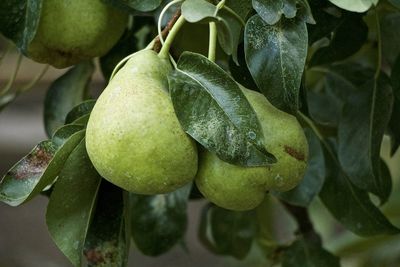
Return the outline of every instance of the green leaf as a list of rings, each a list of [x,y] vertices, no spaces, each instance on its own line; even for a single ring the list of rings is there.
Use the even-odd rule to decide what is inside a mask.
[[[74,125],[70,125],[59,129],[55,134],[54,138],[55,142],[49,140],[42,142],[37,146],[25,157],[13,166],[6,174],[3,178],[0,184],[0,201],[12,206],[17,206],[26,202],[36,196],[49,185],[54,181],[63,167],[66,160],[72,151],[84,136],[84,131]]]
[[[101,182],[101,178],[92,165],[86,152],[85,141],[84,138],[74,150],[66,161],[64,167],[59,176],[50,197],[46,215],[46,222],[51,236],[58,247],[66,256],[74,266],[81,266],[84,245],[89,226],[90,221],[94,212],[96,199],[99,188]]]
[[[391,12],[393,13],[388,13],[380,19],[381,34],[382,42],[382,52],[385,58],[389,63],[393,63],[396,58],[400,53],[400,34],[398,28],[400,24],[400,12]]]
[[[156,256],[160,255],[166,252],[183,239],[187,226],[187,204],[191,188],[190,184],[168,194],[149,196],[130,194],[133,201],[132,206],[131,229],[133,238],[137,246],[145,255]]]
[[[78,64],[52,83],[46,95],[44,107],[44,118],[45,128],[48,136],[51,136],[60,126],[64,125],[65,120],[68,113],[71,109],[84,100],[87,96],[88,85],[90,82],[94,70],[94,66],[92,62],[83,62],[85,63]]]
[[[296,0],[252,0],[253,7],[258,14],[267,24],[272,25],[276,24],[280,20],[282,15],[289,19],[295,17],[297,12],[296,4]]]
[[[393,5],[398,8],[400,8],[400,0],[389,0],[389,2]]]
[[[199,230],[199,239],[208,249],[214,253],[222,255],[229,255],[241,260],[247,255],[251,248],[256,233],[255,218],[255,211],[238,212],[226,210],[213,205],[206,205],[203,210]]]
[[[386,177],[380,175],[380,150],[381,144],[385,130],[389,122],[393,103],[393,95],[388,78],[382,74],[376,82],[374,79],[366,81],[366,84],[358,90],[353,92],[348,92],[349,96],[344,106],[338,129],[338,152],[340,163],[352,182],[359,188],[373,193],[379,197],[382,203],[386,202],[391,192],[391,181]]]
[[[287,202],[294,205],[305,207],[309,206],[312,201],[319,193],[323,185],[326,173],[325,172],[325,162],[322,148],[319,140],[315,134],[311,130],[307,128],[305,132],[308,141],[309,147],[309,153],[308,166],[305,175],[303,179],[299,185],[293,189],[287,192],[277,193],[279,192],[274,192],[275,195]]]
[[[0,32],[6,37],[12,40],[20,50],[25,54],[27,53],[28,46],[34,38],[39,22],[42,5],[42,0],[2,0],[0,3]]]
[[[130,238],[130,223],[129,218],[130,212],[129,195],[120,188],[102,179],[97,198],[97,202],[92,221],[88,230],[84,247],[84,254],[90,267],[110,266],[121,267],[127,266],[129,252]]]
[[[146,12],[154,10],[159,7],[162,1],[163,0],[102,0],[104,3],[109,4],[115,7],[120,8],[124,10],[135,10],[143,12]]]
[[[65,120],[65,124],[69,124],[72,123],[83,116],[90,114],[96,102],[96,100],[90,99],[92,100],[87,100],[79,104],[72,109],[67,115]]]
[[[317,65],[321,65],[334,62],[343,60],[354,54],[359,51],[366,41],[368,36],[368,28],[360,15],[356,14],[350,14],[341,19],[339,24],[333,32],[333,36],[331,41],[329,45],[318,50],[316,52],[311,59],[309,65],[312,66]]]
[[[309,35],[308,34],[309,40],[309,44],[312,44],[321,39],[325,37],[331,38],[331,33],[341,24],[340,22],[348,16],[343,16],[339,18],[325,11],[328,10],[324,4],[319,1],[311,1],[311,6],[316,23],[313,25],[308,24],[307,26]]]
[[[255,15],[247,22],[245,30],[245,46],[246,62],[253,77],[259,88],[272,104],[281,109],[287,111],[296,111],[299,107],[299,91],[307,53],[307,29],[305,23],[299,20],[284,20],[272,26],[265,23],[260,16]]]
[[[108,53],[100,58],[100,65],[103,76],[108,81],[116,65],[124,58],[130,54],[136,51],[137,43],[138,41],[135,35],[135,33],[132,28],[132,30],[126,31],[120,39]],[[139,29],[134,29],[137,30]]]
[[[358,235],[366,237],[370,236],[386,234],[395,234],[399,233],[399,229],[392,225],[379,209],[371,201],[367,192],[354,186],[347,175],[343,171],[336,158],[332,153],[333,150],[331,144],[325,148],[326,167],[327,175],[324,184],[319,196],[323,203],[336,219],[349,230]],[[328,148],[329,152],[326,151]]]
[[[181,7],[182,13],[182,15],[188,22],[193,23],[200,22],[209,19],[205,22],[208,22],[210,18],[214,18],[217,19],[217,10],[216,6],[210,3],[205,0],[185,0]]]
[[[391,119],[389,125],[391,132],[391,140],[392,146],[391,151],[391,155],[393,155],[396,151],[400,145],[400,125],[398,121],[398,118],[400,118],[400,54],[399,54],[392,69],[391,77],[391,81],[393,89],[394,97],[394,102],[392,114]]]
[[[266,151],[263,143],[264,139],[260,124],[256,115],[240,88],[232,78],[217,65],[202,55],[186,52],[180,57],[177,68],[169,77],[171,96],[177,116],[184,130],[207,149],[216,153],[219,158],[230,163],[248,166],[260,166],[275,162],[275,157]]]
[[[321,244],[319,240],[315,240],[313,239],[300,236],[297,240],[286,249],[283,254],[282,267],[317,267],[322,266],[337,267],[341,267],[339,258],[333,255],[329,252],[324,249]]]
[[[352,1],[346,0],[328,0],[332,3],[337,6],[341,8],[349,11],[362,13],[370,9],[373,5],[377,5],[379,1],[380,0],[350,0]]]

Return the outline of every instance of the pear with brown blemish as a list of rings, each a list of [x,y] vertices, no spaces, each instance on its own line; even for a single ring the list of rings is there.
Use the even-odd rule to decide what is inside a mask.
[[[171,100],[167,91],[168,87],[167,76],[172,69],[168,60],[160,58],[153,50],[143,50],[133,55],[125,65],[120,69],[96,102],[88,123],[86,133],[86,145],[88,154],[95,168],[104,178],[125,190],[139,194],[160,194],[173,191],[192,181],[197,171],[197,150],[195,142],[183,131],[175,114]]]
[[[199,171],[196,177],[196,185],[205,197],[215,204],[223,208],[240,211],[253,209],[261,203],[265,196],[266,192],[270,190],[285,191],[292,189],[301,181],[305,173],[307,167],[308,147],[307,141],[302,128],[294,116],[281,111],[276,108],[260,93],[246,89],[242,87],[243,92],[255,111],[260,122],[265,139],[265,148],[277,158],[277,163],[266,167],[244,167],[230,164],[221,160],[214,154],[208,151],[204,150],[200,153]]]

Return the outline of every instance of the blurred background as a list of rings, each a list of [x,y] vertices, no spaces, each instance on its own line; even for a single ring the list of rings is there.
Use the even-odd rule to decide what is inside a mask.
[[[0,267],[67,267],[71,265],[53,243],[48,233],[45,222],[45,215],[47,200],[41,196],[15,209],[0,202]],[[0,177],[39,142],[46,139],[43,123],[43,102],[46,91],[52,82],[66,71],[50,68],[36,86],[26,93],[19,96],[17,100],[0,112]],[[316,229],[322,236],[327,249],[344,257],[342,261],[343,266],[377,266],[382,267],[387,266],[400,267],[400,237],[379,237],[367,240],[359,238],[344,230],[336,224],[317,199],[311,208],[311,215],[316,225]],[[247,267],[270,266],[265,262],[261,260],[262,256],[259,251],[254,251],[243,261],[237,261],[230,257],[215,256],[206,250],[197,239],[197,233],[200,211],[205,202],[196,200],[189,205],[189,228],[186,238],[187,251],[178,246],[165,255],[157,258],[152,258],[144,256],[135,249],[131,249],[130,266],[153,267],[159,266],[170,267],[205,267]],[[400,178],[400,155],[399,150],[393,159],[389,159],[389,141],[385,140],[382,150],[382,155],[390,167],[391,173],[395,181],[393,194],[387,205],[383,206],[384,211],[396,225],[400,227]],[[290,239],[295,229],[293,223],[279,203],[274,203],[273,225],[280,236]],[[24,58],[13,87],[18,88],[30,82],[40,71],[43,66]],[[17,51],[12,50],[4,59],[0,67],[0,87],[7,83],[14,71],[18,57]],[[101,75],[97,72],[93,79],[92,85],[94,90],[101,90],[104,86],[104,81]],[[0,39],[0,51],[5,51],[5,41]]]

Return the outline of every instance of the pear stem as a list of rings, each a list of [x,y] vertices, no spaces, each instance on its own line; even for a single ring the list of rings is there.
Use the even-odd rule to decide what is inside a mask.
[[[17,61],[17,63],[13,73],[7,84],[0,90],[0,95],[5,95],[12,87],[14,83],[20,68],[22,60],[22,54],[19,54]]]
[[[210,22],[209,25],[209,44],[208,59],[213,62],[215,62],[216,56],[217,37],[217,27],[215,22]]]
[[[170,31],[160,51],[159,56],[159,57],[167,59],[169,59],[169,51],[172,44],[175,38],[179,31],[182,27],[186,21],[184,17],[182,16],[181,15],[177,21]]]

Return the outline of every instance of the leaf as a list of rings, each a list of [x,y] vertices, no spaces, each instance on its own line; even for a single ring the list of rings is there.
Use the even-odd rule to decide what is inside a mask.
[[[254,81],[250,73],[246,64],[243,46],[242,42],[239,46],[237,58],[238,62],[234,62],[234,61],[232,57],[229,61],[229,71],[235,81],[247,88],[253,89],[253,90],[257,89],[257,86]]]
[[[186,52],[179,58],[177,69],[168,77],[172,101],[178,118],[184,130],[207,149],[216,153],[219,158],[230,163],[248,166],[260,166],[275,162],[274,156],[265,151],[263,135],[260,124],[256,115],[240,88],[230,76],[217,65],[202,55]]]
[[[92,100],[87,100],[79,104],[72,109],[67,115],[65,120],[65,124],[69,124],[72,123],[83,116],[90,114],[96,102],[96,100],[90,99]]]
[[[371,201],[367,192],[354,186],[347,175],[343,171],[336,158],[331,154],[333,149],[329,146],[325,148],[326,167],[327,175],[322,189],[319,196],[323,203],[336,219],[349,230],[360,236],[367,237],[376,235],[391,234],[395,234],[399,233],[399,229],[392,225],[379,209]]]
[[[84,250],[84,254],[87,260],[89,266],[116,266],[123,267],[127,265],[129,252],[130,238],[130,223],[129,219],[130,211],[129,197],[128,193],[110,183],[105,180],[102,180],[97,198],[97,202],[92,221],[88,230],[85,241]]]
[[[338,129],[338,156],[343,169],[348,175],[351,181],[359,188],[373,193],[379,197],[382,203],[386,202],[390,194],[391,189],[390,184],[392,182],[385,177],[380,175],[380,150],[381,144],[385,130],[389,122],[393,103],[393,95],[388,78],[382,74],[376,82],[374,79],[368,81],[360,90],[353,92],[349,92],[349,96],[344,106]]]
[[[135,35],[135,33],[132,28],[132,30],[126,31],[120,39],[106,55],[100,57],[100,65],[102,73],[104,78],[108,81],[116,65],[124,58],[130,54],[136,51],[136,47],[138,41]],[[137,25],[134,23],[135,27]],[[139,30],[135,28],[134,30]]]
[[[393,89],[394,97],[394,102],[391,119],[389,123],[389,125],[391,132],[391,142],[392,144],[391,153],[392,157],[400,145],[400,125],[398,121],[398,118],[400,118],[400,54],[399,54],[392,69],[391,77],[391,81]]]
[[[342,20],[344,20],[348,16],[343,16],[339,18],[327,12],[326,11],[326,7],[319,1],[311,1],[311,6],[316,23],[313,25],[307,24],[308,32],[308,37],[310,45],[321,39],[325,37],[331,38],[331,33],[340,25]]]
[[[101,0],[105,3],[124,10],[130,10],[130,9],[139,11],[144,12],[146,12],[154,10],[158,7],[159,7],[162,1],[163,0]]]
[[[46,132],[49,137],[61,126],[64,125],[65,120],[68,113],[71,109],[84,100],[87,96],[88,85],[90,82],[94,69],[93,63],[89,61],[79,64],[72,68],[58,79],[54,81],[47,92],[44,107],[44,119]]]
[[[329,45],[318,50],[315,53],[311,59],[309,66],[321,65],[334,62],[343,60],[354,54],[359,51],[366,41],[368,36],[368,28],[361,16],[352,14],[350,14],[341,19],[340,23],[333,32],[333,37],[331,40]]]
[[[131,226],[132,236],[137,246],[145,255],[156,256],[160,255],[166,252],[183,239],[187,226],[187,204],[191,188],[190,184],[168,194],[149,196],[130,194],[133,201],[132,206],[132,222]]]
[[[296,267],[300,266],[305,267],[317,267],[322,266],[337,267],[341,267],[339,258],[333,255],[322,247],[321,243],[312,239],[301,236],[292,244],[284,251],[282,258],[282,267]]]
[[[277,193],[279,192],[274,192],[278,197],[291,204],[294,205],[305,207],[309,206],[312,201],[319,193],[323,185],[326,173],[325,172],[325,165],[323,151],[320,142],[315,134],[311,130],[307,128],[305,131],[309,146],[309,155],[308,166],[305,175],[303,179],[299,185],[293,189],[287,192]]]
[[[255,211],[238,212],[226,210],[213,205],[206,205],[203,210],[199,230],[199,239],[206,247],[214,253],[222,255],[229,255],[241,260],[247,255],[251,248],[255,235],[256,230],[255,221]]]
[[[84,131],[79,131],[75,125],[62,127],[55,134],[55,142],[49,140],[42,142],[37,146],[26,156],[13,166],[6,174],[3,178],[0,185],[0,200],[5,203],[12,206],[17,206],[28,201],[40,193],[44,188],[52,183],[57,177],[69,155],[84,136]]]
[[[332,3],[337,6],[341,8],[349,11],[362,13],[368,10],[374,5],[374,6],[378,4],[379,0],[350,0],[352,1],[346,0],[328,0]]]
[[[391,12],[393,13],[388,13],[380,19],[381,34],[382,42],[382,52],[384,57],[389,63],[393,63],[396,58],[400,53],[400,35],[398,32],[398,25],[400,25],[400,12]]]
[[[253,7],[258,14],[267,24],[272,25],[276,24],[280,19],[283,14],[287,19],[294,18],[297,12],[296,4],[296,0],[252,0]]]
[[[12,40],[25,55],[27,52],[28,46],[34,38],[39,22],[42,5],[42,0],[2,0],[0,3],[0,32],[6,37]]]
[[[389,0],[389,2],[393,5],[398,8],[400,8],[400,0]]]
[[[246,61],[252,76],[259,88],[274,106],[286,111],[296,111],[299,107],[299,91],[307,53],[307,29],[305,23],[299,20],[287,20],[281,21],[275,25],[271,26],[267,24],[256,14],[247,22],[245,30],[245,49]]]
[[[86,151],[84,138],[67,159],[51,194],[46,215],[46,221],[48,229],[52,238],[58,247],[66,256],[74,266],[81,266],[83,249],[90,221],[94,212],[96,199],[100,184],[101,178],[92,165]]]
[[[206,20],[207,19],[213,18],[217,19],[217,10],[216,6],[210,3],[205,0],[187,0],[185,1],[184,1],[181,7],[182,12],[182,16],[190,23],[194,23]],[[206,21],[208,23],[209,21],[210,20]]]

